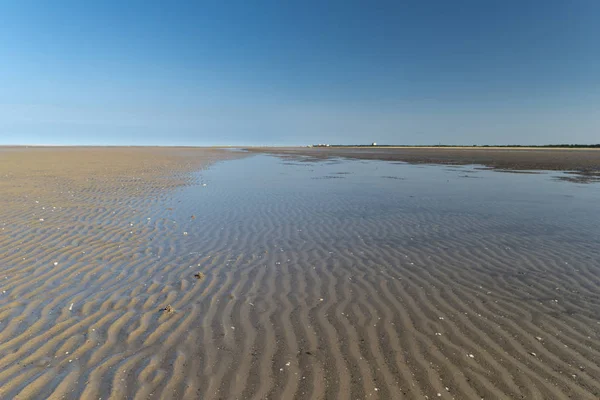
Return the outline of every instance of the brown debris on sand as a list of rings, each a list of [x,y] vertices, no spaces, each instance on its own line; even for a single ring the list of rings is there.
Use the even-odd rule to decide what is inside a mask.
[[[205,278],[205,274],[201,272],[197,272],[199,273],[194,274],[194,277],[199,280],[203,280]]]
[[[168,305],[164,308],[162,308],[158,311],[161,311],[170,314],[175,312],[175,309],[170,305]]]

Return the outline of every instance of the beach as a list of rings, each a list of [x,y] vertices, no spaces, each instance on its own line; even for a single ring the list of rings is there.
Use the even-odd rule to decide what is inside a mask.
[[[324,149],[252,149],[248,152],[214,148],[46,148],[0,147],[0,398],[203,399],[597,399],[600,395],[600,241],[599,184],[561,179],[569,170],[594,176],[598,169],[598,150]],[[499,174],[497,170],[532,171],[536,174]]]
[[[529,170],[546,170],[573,171],[583,174],[595,176],[600,175],[600,148],[563,148],[541,147],[461,147],[457,146],[439,147],[413,146],[405,147],[379,146],[365,147],[341,146],[339,147],[251,147],[246,150],[253,152],[286,155],[301,155],[323,159],[336,157],[421,163],[458,165],[480,165],[495,169],[516,171]]]
[[[234,153],[222,150],[181,148],[87,147],[0,147],[0,245],[2,280],[0,298],[1,319],[0,332],[0,398],[97,398],[111,392],[111,398],[125,398],[115,374],[116,359],[128,342],[139,340],[138,335],[145,333],[148,319],[160,316],[157,308],[169,291],[162,286],[143,290],[149,283],[139,284],[139,276],[147,273],[146,266],[169,272],[167,267],[146,252],[158,232],[148,228],[150,221],[165,225],[170,213],[166,206],[161,213],[148,214],[148,210],[167,203],[178,188],[201,184],[190,172],[206,168],[216,161],[240,157]],[[144,318],[140,318],[139,309],[153,310]],[[144,362],[152,361],[151,350]],[[159,328],[168,331],[169,323]],[[160,330],[153,334],[161,337]]]

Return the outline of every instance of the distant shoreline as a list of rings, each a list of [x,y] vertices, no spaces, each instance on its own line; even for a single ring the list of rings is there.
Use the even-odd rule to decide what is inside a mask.
[[[600,180],[600,147],[541,147],[527,146],[517,147],[429,146],[331,146],[325,147],[255,147],[245,148],[248,152],[273,154],[287,157],[300,156],[315,160],[337,158],[347,158],[371,160],[396,161],[417,164],[468,165],[482,165],[489,168],[498,170],[539,171],[545,170],[573,172],[580,176],[585,176],[587,181],[595,181]]]
[[[583,145],[581,144],[559,144],[555,145],[474,145],[470,146],[466,145],[327,145],[329,146],[321,145],[313,145],[307,147],[313,147],[320,148],[324,147],[335,148],[368,148],[372,149],[379,148],[441,148],[464,149],[600,149],[600,144]]]
[[[325,145],[312,145],[304,146],[296,145],[284,146],[276,145],[272,146],[264,145],[215,145],[207,146],[185,145],[86,145],[80,144],[68,145],[62,144],[58,145],[54,144],[0,144],[0,148],[218,148],[321,148],[367,148],[371,149],[384,148],[390,149],[397,148],[413,148],[417,149],[438,148],[461,149],[600,149],[600,144],[592,144],[588,145],[578,144],[561,144],[539,145],[438,145],[385,145],[355,144],[345,145],[341,144]]]

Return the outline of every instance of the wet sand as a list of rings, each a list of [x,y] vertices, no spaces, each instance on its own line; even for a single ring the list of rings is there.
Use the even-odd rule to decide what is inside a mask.
[[[258,147],[246,149],[249,151],[285,155],[299,155],[308,156],[320,159],[335,157],[395,161],[401,161],[411,163],[424,163],[462,165],[477,164],[496,169],[517,170],[550,170],[575,171],[586,174],[600,175],[600,149],[589,149],[581,148],[575,149],[553,148],[499,148],[495,147],[485,148],[456,147],[309,147]]]
[[[146,229],[150,221],[166,224],[174,193],[186,186],[202,184],[192,172],[207,168],[216,161],[238,158],[243,154],[214,149],[172,148],[92,147],[0,147],[0,399],[81,398],[130,398],[126,393],[146,394],[142,386],[129,386],[130,392],[123,389],[133,378],[113,369],[127,343],[136,342],[145,331],[149,320],[160,316],[158,299],[164,291],[156,290],[153,296],[139,295],[147,283],[140,284],[140,275],[148,273],[143,267],[169,272],[168,267],[155,258],[150,264],[147,250],[157,232]],[[136,371],[157,381],[163,380],[161,371],[152,364],[160,349],[149,345],[153,349],[134,356],[149,366],[146,371]],[[148,210],[165,205],[160,219]],[[138,312],[140,307],[153,312],[142,317]],[[163,332],[173,328],[169,323],[159,327]],[[147,343],[155,342],[156,338],[150,338]]]
[[[147,197],[168,189],[191,183],[189,172],[200,169],[214,161],[239,157],[241,155],[218,149],[131,147],[0,147],[0,190],[3,196],[0,200],[11,207],[29,207],[33,198],[62,206],[82,204],[94,204],[98,200],[109,200],[114,202],[138,195]]]
[[[463,167],[457,169],[355,160],[284,159],[205,149],[91,149],[0,150],[0,256],[0,398],[334,399],[338,398],[429,399],[596,399],[600,393],[600,268],[598,194],[595,187],[548,181],[542,175],[500,174]]]

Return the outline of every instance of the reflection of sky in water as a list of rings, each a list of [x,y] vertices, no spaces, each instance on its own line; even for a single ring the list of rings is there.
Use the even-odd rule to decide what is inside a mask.
[[[439,224],[451,225],[468,219],[483,222],[472,227],[489,233],[493,231],[521,235],[564,235],[565,240],[600,240],[600,185],[587,185],[558,181],[554,178],[559,173],[517,174],[478,169],[474,166],[415,165],[381,161],[349,160],[303,161],[299,158],[287,158],[259,155],[238,160],[221,162],[198,174],[208,187],[195,186],[182,190],[180,197],[185,210],[181,215],[192,213],[208,224],[235,224],[239,228],[260,224],[262,219],[272,217],[279,224],[291,224],[317,230],[319,224],[333,224],[350,221],[364,219],[380,219],[417,223],[421,214],[424,225]]]

